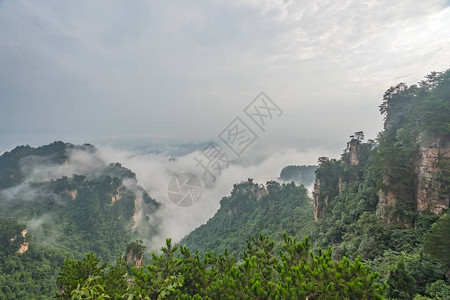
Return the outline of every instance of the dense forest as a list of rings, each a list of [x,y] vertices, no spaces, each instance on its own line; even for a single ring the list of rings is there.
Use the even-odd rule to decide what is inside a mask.
[[[95,156],[95,148],[90,145],[76,146],[59,142],[38,148],[22,146],[0,156],[0,299],[218,299],[450,299],[450,217],[448,213],[450,188],[450,70],[441,73],[433,72],[416,85],[399,84],[387,90],[379,108],[384,118],[384,129],[375,139],[366,141],[363,132],[357,131],[352,135],[339,159],[323,157],[318,158],[318,166],[287,166],[280,176],[285,183],[270,181],[264,184],[256,183],[251,179],[234,185],[231,194],[221,200],[219,209],[213,217],[175,245],[169,238],[159,254],[146,252],[141,237],[150,238],[158,231],[155,213],[160,206],[137,183],[135,174],[119,164],[107,165]],[[309,197],[306,187],[296,184],[300,178],[306,186],[311,172],[315,172],[313,198]],[[138,210],[147,222],[144,230],[134,227]],[[88,167],[76,168],[82,161]],[[142,263],[145,255],[148,264]]]
[[[148,196],[146,192],[136,184],[136,178],[134,173],[118,164],[105,165],[95,154],[95,148],[90,145],[77,146],[58,142],[38,148],[19,147],[2,155],[0,159],[0,241],[0,299],[27,299],[52,297],[57,288],[56,280],[59,270],[65,259],[81,259],[91,250],[104,260],[124,251],[128,243],[142,234],[151,236],[158,228],[150,226],[146,227],[145,233],[136,232],[131,226],[133,216],[136,212],[135,201],[142,201],[141,207],[145,207],[148,217],[153,217],[151,213],[158,209],[159,204]],[[90,157],[88,168],[72,168],[80,166],[79,155]],[[73,171],[79,171],[85,174],[61,175]]]
[[[365,264],[380,274],[379,282],[388,284],[384,296],[393,299],[448,299],[450,292],[450,225],[447,210],[449,206],[450,184],[450,70],[442,73],[433,72],[417,85],[408,86],[402,83],[387,90],[379,109],[385,120],[384,129],[375,140],[364,141],[364,132],[358,131],[352,135],[340,159],[319,158],[312,204],[302,188],[268,182],[266,187],[259,186],[251,181],[236,185],[230,196],[221,200],[221,207],[214,217],[183,239],[181,243],[202,253],[227,249],[234,255],[241,240],[262,232],[274,239],[275,245],[282,245],[282,231],[294,236],[309,235],[313,250],[333,246],[333,259],[360,258]],[[246,193],[252,187],[256,193]]]
[[[317,168],[317,166],[305,165],[291,165],[284,167],[281,171],[279,179],[285,182],[294,182],[300,185],[308,186],[314,183],[315,179],[315,171]]]

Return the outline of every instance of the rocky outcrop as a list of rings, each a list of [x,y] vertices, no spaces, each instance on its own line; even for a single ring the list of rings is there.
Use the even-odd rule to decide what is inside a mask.
[[[140,244],[136,242],[133,242],[128,246],[126,254],[126,262],[135,265],[137,269],[138,268],[142,267],[143,263],[144,256],[143,255],[143,251],[144,247]]]
[[[21,242],[18,251],[17,249],[17,253],[22,254],[29,250],[29,244],[27,240],[26,241],[27,229],[25,229],[20,233],[20,238]],[[18,240],[19,237],[17,236],[16,236],[12,238],[11,237],[10,242],[14,242]]]
[[[314,217],[316,222],[319,218],[320,218],[324,217],[324,213],[325,209],[328,204],[329,200],[329,195],[322,195],[321,192],[321,183],[320,179],[316,179],[314,186],[313,197]]]
[[[78,194],[78,190],[74,189],[72,190],[66,190],[65,193],[70,196],[72,200],[75,200],[77,198]]]
[[[418,140],[419,149],[417,162],[415,168],[417,176],[417,186],[416,190],[417,210],[420,212],[429,212],[440,215],[444,213],[449,208],[449,195],[442,194],[440,191],[443,187],[443,183],[439,180],[438,175],[442,170],[442,166],[448,166],[450,159],[450,150],[448,146],[443,145],[442,140],[437,138],[433,139],[428,139],[424,134],[420,134]]]
[[[262,197],[268,193],[264,185],[252,184],[247,185],[238,187],[235,189],[236,193],[241,193],[245,195],[248,195],[256,197],[256,200],[259,201]]]
[[[116,189],[115,189],[113,193],[111,195],[111,204],[113,204],[118,201],[122,198],[121,190],[118,188]]]
[[[29,243],[27,242],[25,242],[21,244],[20,247],[17,252],[20,254],[22,254],[26,252],[27,250],[28,252],[29,247]]]
[[[432,138],[428,137],[424,134],[420,134],[417,139],[417,153],[414,160],[414,183],[410,183],[414,188],[413,204],[415,211],[421,213],[428,212],[439,215],[443,214],[449,207],[449,197],[448,193],[443,192],[444,184],[439,176],[445,170],[447,172],[450,165],[450,150],[448,146],[444,145],[441,138]],[[378,193],[379,201],[377,207],[383,220],[387,223],[402,223],[407,226],[410,223],[404,218],[388,214],[389,209],[395,206],[398,197],[395,193],[389,190],[390,183],[387,175],[390,171],[386,169],[382,185],[386,187],[386,190],[379,189]]]
[[[344,182],[342,177],[340,176],[338,179],[338,190],[340,194],[343,190],[344,188]]]
[[[357,166],[359,163],[359,159],[358,155],[359,149],[360,144],[355,141],[357,140],[352,140],[348,145],[347,149],[349,162],[351,166]]]

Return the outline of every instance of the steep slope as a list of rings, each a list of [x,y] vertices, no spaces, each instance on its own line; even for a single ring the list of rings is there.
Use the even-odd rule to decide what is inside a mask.
[[[136,207],[144,208],[148,218],[160,206],[137,184],[135,174],[117,163],[106,165],[96,153],[96,149],[92,145],[77,146],[60,142],[55,143],[37,148],[19,147],[2,155],[0,159],[0,190],[0,217],[10,217],[26,224],[30,233],[38,240],[69,249],[75,255],[81,255],[88,251],[93,251],[102,257],[108,257],[125,248],[127,243],[138,234],[131,229],[136,227],[135,219],[141,211],[137,211]]]
[[[373,186],[376,190],[375,200],[377,210],[385,223],[395,223],[408,227],[412,227],[418,216],[428,212],[441,216],[449,207],[450,157],[450,71],[442,73],[433,73],[418,85],[408,86],[401,84],[389,89],[385,94],[380,110],[385,117],[385,129],[379,136],[377,145],[372,141],[363,144],[364,135],[360,132],[355,133],[340,161],[319,158],[320,168],[317,172],[314,197],[316,220],[326,215],[328,204],[342,191],[344,186],[359,182],[371,175]]]
[[[411,300],[415,294],[432,295],[427,291],[440,285],[441,292],[449,288],[450,270],[443,262],[448,261],[448,253],[444,251],[439,258],[429,250],[423,251],[424,240],[429,240],[430,231],[434,222],[445,217],[449,207],[450,187],[450,70],[442,73],[432,73],[417,85],[408,86],[400,84],[387,90],[379,109],[385,117],[384,131],[379,134],[377,141],[363,142],[364,136],[362,132],[357,132],[352,136],[340,160],[323,157],[319,159],[319,168],[316,172],[316,178],[314,194],[314,214],[316,222],[316,230],[312,237],[317,248],[333,245],[334,257],[338,258],[348,253],[352,256],[360,256],[376,270],[381,273],[382,277],[389,285],[388,297]],[[402,283],[403,278],[414,278],[407,284]],[[433,240],[434,244],[443,242],[438,240]],[[439,239],[449,239],[441,235]],[[447,278],[447,283],[439,283]]]
[[[155,213],[159,206],[137,183],[135,174],[117,163],[108,165],[98,156],[95,148],[90,145],[77,146],[60,142],[37,148],[22,146],[0,155],[0,299],[14,299],[51,298],[56,291],[56,277],[65,258],[80,258],[91,251],[103,259],[116,257],[117,253],[123,253],[131,241],[143,236],[149,239],[158,231],[157,225],[152,225],[147,222],[141,227],[139,223],[151,218],[153,224],[158,223]]]
[[[285,167],[281,171],[279,179],[285,182],[289,182],[293,181],[297,184],[306,186],[307,187],[314,183],[315,177],[315,173],[314,173],[318,166],[304,165],[300,166],[296,165],[290,165]]]
[[[183,239],[180,243],[203,254],[209,251],[215,251],[220,254],[226,249],[235,257],[245,250],[245,245],[242,241],[262,233],[275,240],[275,248],[279,248],[283,242],[283,232],[301,239],[311,231],[313,225],[312,204],[310,199],[307,195],[307,190],[302,186],[298,186],[293,183],[280,185],[277,181],[269,181],[265,186],[254,183],[250,178],[248,181],[235,185],[230,196],[222,198],[220,210],[205,224],[196,229]]]
[[[268,183],[267,187],[260,186],[250,181],[236,185],[231,195],[221,200],[221,207],[214,217],[183,239],[181,243],[202,253],[227,249],[234,255],[239,251],[238,239],[257,235],[261,232],[272,237],[279,246],[282,232],[300,237],[308,233],[315,249],[333,246],[333,259],[340,259],[347,254],[355,259],[359,255],[365,263],[381,274],[380,280],[388,285],[386,296],[390,298],[405,299],[428,296],[445,295],[450,288],[450,275],[448,251],[435,251],[443,247],[448,219],[450,176],[449,144],[450,134],[450,70],[442,73],[433,73],[417,85],[408,86],[401,84],[387,90],[379,109],[385,117],[385,127],[376,140],[364,141],[364,133],[359,131],[352,135],[340,159],[319,158],[312,203],[312,209],[304,188],[287,185],[271,187],[274,183]],[[304,199],[298,203],[291,199]]]

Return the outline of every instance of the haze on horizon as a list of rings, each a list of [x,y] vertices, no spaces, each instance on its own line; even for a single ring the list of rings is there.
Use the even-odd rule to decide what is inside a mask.
[[[449,67],[450,47],[450,2],[441,0],[419,1],[325,1],[245,0],[129,2],[92,1],[60,2],[13,1],[3,0],[0,5],[0,153],[22,144],[37,146],[59,140],[75,143],[133,145],[202,142],[215,138],[263,90],[284,112],[261,137],[261,143],[272,146],[313,147],[343,145],[353,131],[363,130],[368,138],[374,138],[383,125],[378,106],[386,89],[400,82],[414,84],[430,71],[441,71]]]

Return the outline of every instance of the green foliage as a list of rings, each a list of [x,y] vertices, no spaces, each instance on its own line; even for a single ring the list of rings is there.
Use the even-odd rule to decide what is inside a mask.
[[[335,258],[340,258],[348,254],[352,257],[360,255],[372,268],[381,274],[381,280],[389,283],[389,296],[396,298],[412,299],[416,294],[420,297],[430,296],[425,290],[434,283],[445,279],[446,271],[449,278],[448,239],[450,226],[446,216],[430,228],[439,217],[425,212],[418,212],[416,196],[418,180],[416,167],[421,154],[420,148],[428,145],[449,146],[450,130],[450,69],[442,73],[433,73],[418,85],[408,86],[403,83],[389,89],[385,94],[380,109],[385,118],[385,130],[380,134],[376,143],[369,141],[361,153],[363,134],[357,131],[352,137],[341,159],[337,161],[326,158],[318,158],[320,167],[316,172],[320,185],[316,195],[323,218],[319,219],[312,238],[315,248],[333,245]],[[433,178],[441,198],[448,199],[450,182],[450,161],[441,153],[438,158],[436,172]],[[393,203],[380,203],[379,195],[389,195]],[[356,157],[359,164],[354,164]]]
[[[414,279],[407,270],[405,264],[404,257],[401,257],[394,269],[390,272],[389,277],[387,283],[389,285],[389,289],[388,296],[395,299],[411,299],[415,295],[416,291],[415,292],[416,283]]]
[[[0,218],[0,252],[6,254],[10,254],[18,249],[19,245],[24,242],[25,238],[23,237],[22,233],[25,229],[25,225],[20,223],[13,219],[9,218]]]
[[[95,277],[91,277],[87,279],[83,285],[83,286],[78,285],[76,289],[71,292],[71,297],[70,299],[78,300],[79,299],[100,299],[98,300],[106,299],[110,299],[110,296],[107,295],[104,288],[101,284],[96,282],[101,280],[101,276],[97,276]]]
[[[264,236],[260,235],[247,243],[247,249],[237,263],[226,251],[223,255],[207,252],[202,259],[197,252],[194,256],[187,247],[173,246],[170,239],[166,240],[166,246],[162,248],[162,255],[153,254],[152,263],[145,268],[133,268],[128,289],[116,294],[114,298],[131,299],[312,299],[382,299],[384,286],[376,283],[377,276],[358,259],[352,261],[346,257],[339,261],[331,260],[331,249],[323,251],[319,249],[316,253],[310,250],[311,246],[307,237],[302,243],[284,234],[284,243],[278,259],[274,254],[274,243]],[[70,282],[65,291],[75,299],[107,299],[112,296],[108,291],[108,287],[102,274],[103,266],[98,267],[98,259],[94,259],[91,254],[81,262],[66,262],[67,268],[63,268],[58,282]],[[66,269],[75,270],[75,277]],[[66,280],[66,276],[70,276],[70,280]],[[74,282],[74,277],[80,279]]]
[[[293,181],[299,184],[303,185],[308,186],[314,183],[315,177],[315,171],[317,168],[317,166],[308,166],[304,165],[300,166],[294,165],[290,165],[283,168],[280,174],[280,179],[288,182]]]
[[[235,185],[231,195],[222,199],[220,208],[215,215],[205,224],[199,227],[182,240],[180,244],[185,245],[194,250],[198,250],[202,254],[209,252],[223,252],[227,250],[232,256],[237,257],[245,248],[241,241],[262,233],[271,237],[275,242],[275,249],[281,249],[283,242],[283,236],[284,232],[299,238],[310,233],[314,225],[312,204],[307,194],[307,190],[302,186],[297,186],[293,183],[283,184],[273,181],[267,182],[266,187],[257,185],[250,180]]]
[[[146,247],[143,245],[143,241],[141,240],[137,240],[128,244],[126,251],[127,255],[128,253],[132,253],[134,256],[138,256],[138,257],[142,256]]]
[[[91,155],[96,149],[91,145],[76,146],[59,142],[37,148],[26,146],[17,148],[0,156],[0,299],[32,299],[37,297],[41,299],[51,298],[57,289],[55,279],[65,258],[80,259],[87,253],[92,251],[101,258],[105,260],[124,250],[130,241],[136,239],[137,233],[131,231],[132,216],[135,212],[135,200],[138,193],[143,197],[147,218],[158,209],[159,204],[148,196],[144,190],[135,184],[135,174],[119,164],[104,165],[100,160],[95,162],[99,166],[95,171],[50,179],[43,175],[34,181],[34,177],[25,178],[33,170],[49,169],[54,167],[59,170],[70,159],[69,152],[75,150]],[[155,226],[149,226],[145,236],[150,236],[158,230]],[[26,242],[29,249],[22,254],[16,252]],[[28,232],[25,238],[21,234],[26,227]],[[82,289],[85,282],[78,282]],[[127,179],[127,185],[122,184]]]
[[[0,250],[0,299],[50,299],[56,288],[56,277],[60,266],[64,259],[68,254],[55,249],[45,249],[37,247],[30,242],[28,250],[22,254],[17,252],[21,242],[25,242],[29,243],[30,237],[27,235],[25,240],[21,235],[24,225],[17,222],[11,219],[7,220],[0,218],[0,224],[4,225],[8,224],[7,228],[16,228],[10,233],[1,225],[0,232],[3,236],[11,236],[14,240],[7,239],[8,245],[3,244],[3,246]]]
[[[0,190],[27,187],[34,195],[16,193],[14,199],[0,198],[0,299],[48,299],[60,288],[57,297],[65,299],[218,299],[374,299],[383,297],[384,281],[389,285],[385,295],[397,299],[447,299],[449,292],[449,216],[444,214],[436,223],[437,216],[417,211],[417,164],[421,147],[431,144],[448,147],[450,135],[450,70],[441,73],[433,72],[417,85],[408,86],[402,83],[387,90],[379,110],[385,117],[385,128],[376,141],[370,140],[365,143],[363,131],[354,132],[340,160],[321,157],[316,171],[317,185],[316,195],[323,217],[314,226],[312,204],[304,187],[270,181],[264,187],[250,180],[235,185],[230,196],[222,199],[220,208],[216,215],[176,245],[168,239],[160,255],[153,254],[148,267],[130,270],[121,254],[112,265],[106,259],[126,248],[128,253],[141,256],[144,249],[142,241],[128,242],[139,238],[130,229],[130,220],[134,213],[136,192],[142,194],[144,204],[153,212],[160,206],[140,187],[125,187],[122,181],[135,182],[135,174],[119,164],[104,165],[91,174],[77,174],[52,180],[24,181],[32,164],[59,165],[66,163],[72,150],[95,151],[92,145],[76,146],[59,142],[38,148],[21,146],[0,156]],[[441,153],[436,165],[435,185],[441,199],[447,199],[450,192],[450,160]],[[305,179],[299,168],[309,172],[311,167],[287,166],[280,177]],[[380,205],[379,195],[392,195],[392,203]],[[29,250],[22,254],[16,252],[24,242],[29,243]],[[23,238],[24,224],[30,225],[30,234]],[[152,226],[144,235],[151,236],[158,230]],[[294,239],[310,234],[312,238],[299,242]],[[247,247],[241,242],[248,238]],[[370,270],[381,273],[379,277]]]
[[[58,276],[57,281],[61,291],[55,295],[56,298],[65,299],[88,299],[101,297],[97,299],[106,299],[112,297],[118,297],[126,292],[128,288],[125,276],[127,272],[126,263],[123,257],[119,255],[114,266],[107,263],[100,264],[101,259],[91,252],[84,258],[80,261],[69,259],[65,261]]]
[[[336,197],[339,193],[338,185],[339,177],[343,175],[344,168],[341,161],[334,159],[329,160],[327,157],[322,157],[318,159],[319,167],[316,171],[316,177],[320,182],[320,196],[332,198]]]
[[[446,282],[443,280],[438,280],[428,285],[426,289],[426,295],[428,295],[434,299],[441,300],[448,299],[450,294],[450,284]]]
[[[450,272],[450,214],[444,214],[432,227],[429,233],[425,238],[424,246],[426,253],[427,253],[442,263],[446,268],[447,272]]]

